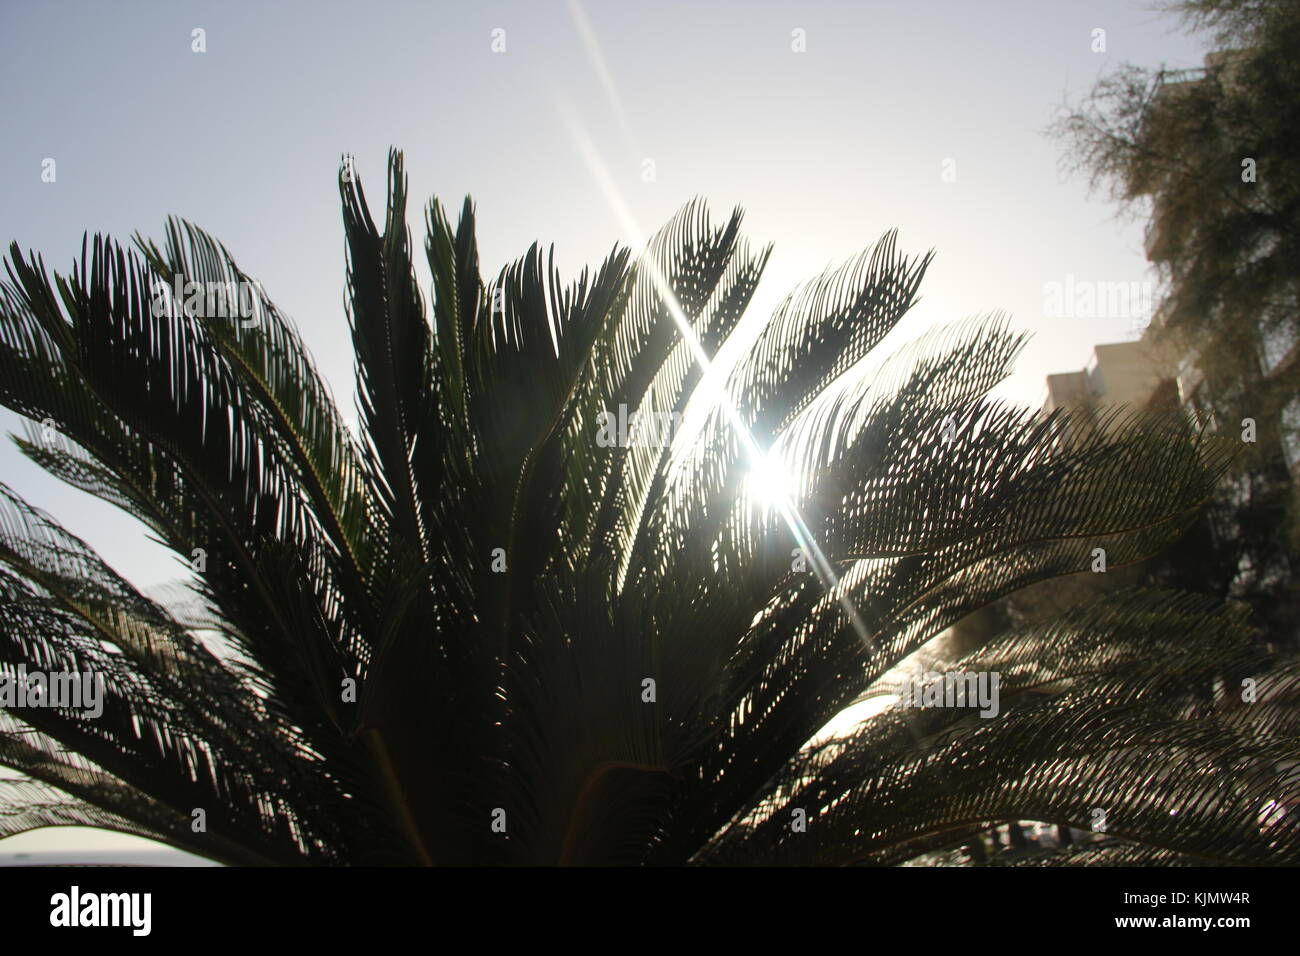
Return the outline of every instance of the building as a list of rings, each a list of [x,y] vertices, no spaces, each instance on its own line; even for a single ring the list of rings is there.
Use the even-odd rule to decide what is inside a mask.
[[[1060,408],[1075,408],[1123,404],[1144,408],[1159,400],[1168,390],[1171,379],[1169,365],[1148,340],[1098,344],[1083,370],[1047,375],[1043,412],[1048,413]]]

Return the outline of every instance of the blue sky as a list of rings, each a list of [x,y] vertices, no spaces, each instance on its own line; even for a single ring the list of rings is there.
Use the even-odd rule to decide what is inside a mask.
[[[340,154],[352,152],[373,205],[381,203],[388,146],[405,149],[413,201],[409,224],[419,238],[424,200],[435,194],[453,208],[469,192],[478,204],[480,253],[487,273],[522,254],[535,239],[556,243],[560,268],[573,273],[604,256],[625,231],[574,141],[575,124],[598,153],[636,222],[649,233],[692,196],[704,196],[719,217],[740,203],[750,239],[776,245],[755,309],[766,311],[796,283],[856,254],[892,227],[908,251],[938,250],[917,308],[892,341],[913,337],[933,324],[1000,309],[1035,336],[1003,395],[1037,406],[1046,373],[1083,367],[1095,343],[1132,337],[1127,319],[1053,319],[1044,314],[1044,285],[1066,278],[1128,283],[1148,278],[1139,223],[1116,220],[1114,207],[1060,170],[1061,145],[1043,134],[1062,101],[1082,97],[1102,71],[1123,61],[1198,67],[1206,50],[1146,4],[1119,0],[992,2],[962,0],[586,3],[577,15],[566,0],[503,2],[167,2],[157,1],[10,3],[0,6],[0,74],[6,95],[6,148],[0,155],[0,220],[5,235],[64,271],[79,250],[83,232],[159,234],[166,215],[184,215],[219,237],[297,323],[340,402],[352,411],[351,355],[343,307],[344,251],[336,179]],[[111,564],[142,586],[177,578],[180,566],[124,515],[43,475],[6,441],[0,451],[0,478],[91,542]],[[46,157],[57,161],[57,182],[41,182]],[[206,53],[191,51],[193,29],[205,30]],[[1106,30],[1106,53],[1093,52],[1095,28]],[[791,50],[794,30],[805,31],[806,53]],[[19,420],[2,411],[0,428],[15,432]],[[947,159],[955,161],[956,182],[940,178]],[[496,29],[504,30],[505,52],[492,52]],[[642,181],[646,159],[654,161],[655,181]]]

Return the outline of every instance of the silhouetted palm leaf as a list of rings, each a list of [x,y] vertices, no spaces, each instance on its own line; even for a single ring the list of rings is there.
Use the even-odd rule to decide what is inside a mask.
[[[1141,559],[1176,539],[1208,495],[1229,451],[1175,419],[1118,411],[1096,423],[1036,415],[987,399],[1024,343],[999,316],[938,329],[880,362],[875,351],[914,303],[931,256],[904,257],[892,232],[864,254],[791,294],[752,336],[739,325],[771,250],[751,251],[739,233],[740,210],[716,227],[698,201],[681,210],[635,261],[621,248],[569,286],[538,246],[484,283],[468,200],[455,227],[435,200],[425,215],[433,304],[427,311],[416,282],[401,156],[393,153],[382,230],[351,175],[341,175],[360,428],[349,430],[291,323],[258,286],[251,317],[233,317],[156,296],[158,284],[250,282],[226,249],[190,223],[169,222],[164,244],[89,239],[71,276],[55,276],[12,246],[0,315],[0,402],[60,435],[17,439],[24,452],[52,473],[132,513],[195,568],[204,614],[174,614],[115,574],[86,545],[6,489],[0,495],[0,668],[93,671],[108,687],[102,717],[67,708],[9,708],[0,720],[0,761],[22,776],[0,785],[0,836],[48,824],[87,823],[152,837],[220,860],[263,863],[468,863],[903,862],[1006,820],[1037,819],[1087,828],[1099,806],[1122,844],[1072,852],[1067,862],[1160,861],[1186,855],[1230,862],[1296,862],[1298,667],[1247,644],[1237,617],[1185,595],[1127,594],[995,642],[954,667],[1003,675],[1002,713],[892,707],[832,742],[808,743],[846,705],[891,688],[896,666],[961,617],[1019,587],[1088,568],[1098,547],[1112,566]],[[670,440],[608,445],[599,424],[619,411],[686,423]],[[776,460],[789,471],[787,501],[757,498],[754,472]],[[1259,702],[1224,712],[1213,689],[1247,676],[1259,683]]]

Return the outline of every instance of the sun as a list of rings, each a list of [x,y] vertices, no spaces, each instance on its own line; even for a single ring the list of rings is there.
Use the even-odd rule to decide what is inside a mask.
[[[784,462],[775,454],[768,452],[757,458],[747,471],[744,481],[745,493],[752,504],[775,509],[788,508],[792,506],[795,492],[795,484]]]

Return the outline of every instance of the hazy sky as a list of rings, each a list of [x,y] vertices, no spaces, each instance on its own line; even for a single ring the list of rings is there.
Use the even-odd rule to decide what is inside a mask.
[[[433,193],[454,208],[468,192],[477,202],[481,259],[490,275],[537,239],[554,244],[565,273],[602,258],[625,231],[574,141],[575,123],[602,158],[634,219],[647,234],[697,194],[720,216],[742,204],[748,236],[776,247],[753,307],[765,312],[796,283],[852,256],[894,226],[906,251],[937,250],[917,308],[891,342],[972,314],[1003,310],[1035,337],[1003,395],[1039,405],[1046,373],[1083,367],[1094,343],[1130,338],[1130,320],[1045,317],[1045,284],[1067,279],[1130,283],[1148,278],[1139,224],[1117,221],[1114,207],[1060,170],[1062,145],[1042,133],[1066,98],[1078,100],[1104,70],[1124,61],[1198,67],[1205,51],[1170,18],[1135,0],[732,2],[587,2],[577,16],[564,0],[501,2],[177,2],[154,0],[42,3],[0,1],[0,78],[5,89],[6,147],[0,155],[0,231],[63,272],[79,251],[83,231],[159,236],[167,214],[189,217],[221,239],[297,324],[351,418],[352,357],[343,309],[344,251],[336,178],[341,153],[353,152],[373,209],[382,206],[388,146],[405,149],[413,206],[408,220],[422,249],[422,205]],[[178,577],[177,561],[144,541],[141,525],[44,475],[6,442],[0,450],[0,478],[91,542],[112,565],[143,586]],[[46,157],[57,161],[57,182],[41,182]],[[193,29],[205,30],[206,53],[192,52]],[[1093,52],[1095,28],[1105,29],[1106,53]],[[17,431],[17,417],[0,411],[0,429]],[[794,30],[803,30],[806,52],[793,52]],[[497,29],[504,30],[504,53],[491,49]],[[646,159],[654,161],[655,182],[643,182]]]

